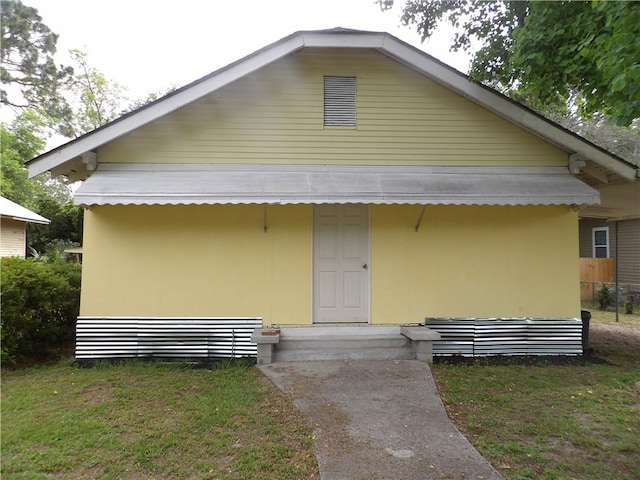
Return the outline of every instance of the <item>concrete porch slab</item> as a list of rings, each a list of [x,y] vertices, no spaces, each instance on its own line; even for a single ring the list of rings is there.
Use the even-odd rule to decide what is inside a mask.
[[[265,365],[275,362],[333,360],[400,360],[415,359],[432,362],[432,341],[440,337],[438,333],[423,326],[410,327],[397,325],[379,326],[324,326],[290,327],[280,327],[277,335],[264,335],[263,329],[257,329],[250,339],[258,345],[258,365]]]
[[[401,334],[398,326],[324,326],[319,326],[292,328],[282,328],[280,342],[274,347],[273,362],[304,361],[333,360],[370,360],[393,359],[410,359],[415,357],[411,342]]]

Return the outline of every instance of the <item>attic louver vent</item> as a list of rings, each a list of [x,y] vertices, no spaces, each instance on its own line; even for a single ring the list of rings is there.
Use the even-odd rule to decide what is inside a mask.
[[[355,100],[356,78],[350,77],[324,76],[324,126],[356,126],[356,121]]]

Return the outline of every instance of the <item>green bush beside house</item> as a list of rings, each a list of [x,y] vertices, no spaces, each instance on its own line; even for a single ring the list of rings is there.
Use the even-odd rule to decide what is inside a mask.
[[[49,263],[37,261],[31,258],[24,259],[13,257],[1,258],[0,298],[1,312],[1,362],[3,367],[14,367],[20,365],[28,365],[59,356],[64,346],[74,339],[75,323],[79,311],[81,276],[81,266],[60,260],[55,260]]]

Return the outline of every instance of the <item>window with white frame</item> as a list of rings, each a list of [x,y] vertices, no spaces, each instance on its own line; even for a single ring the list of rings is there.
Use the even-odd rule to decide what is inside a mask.
[[[609,258],[609,227],[598,227],[592,229],[593,258]]]

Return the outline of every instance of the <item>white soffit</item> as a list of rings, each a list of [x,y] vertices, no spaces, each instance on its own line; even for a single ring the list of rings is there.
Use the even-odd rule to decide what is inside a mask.
[[[610,221],[623,220],[640,219],[640,182],[621,182],[603,185],[597,188],[601,196],[601,204],[586,206],[580,209],[580,216],[587,218],[597,218],[606,219]]]
[[[334,29],[323,31],[304,31],[295,33],[178,90],[144,107],[81,137],[42,155],[28,162],[29,173],[31,177],[68,163],[84,153],[95,149],[150,122],[202,97],[303,47],[374,48],[488,109],[571,153],[579,153],[628,180],[636,180],[637,169],[615,156],[537,115],[526,108],[491,89],[469,80],[466,76],[422,51],[386,33]]]
[[[233,204],[314,204],[337,203],[447,205],[592,205],[600,202],[598,192],[572,176],[563,167],[537,168],[486,167],[482,168],[397,166],[389,167],[357,166],[250,165],[191,164],[187,165],[165,164],[101,164],[96,172],[79,187],[74,196],[76,204],[83,206],[106,205]]]

